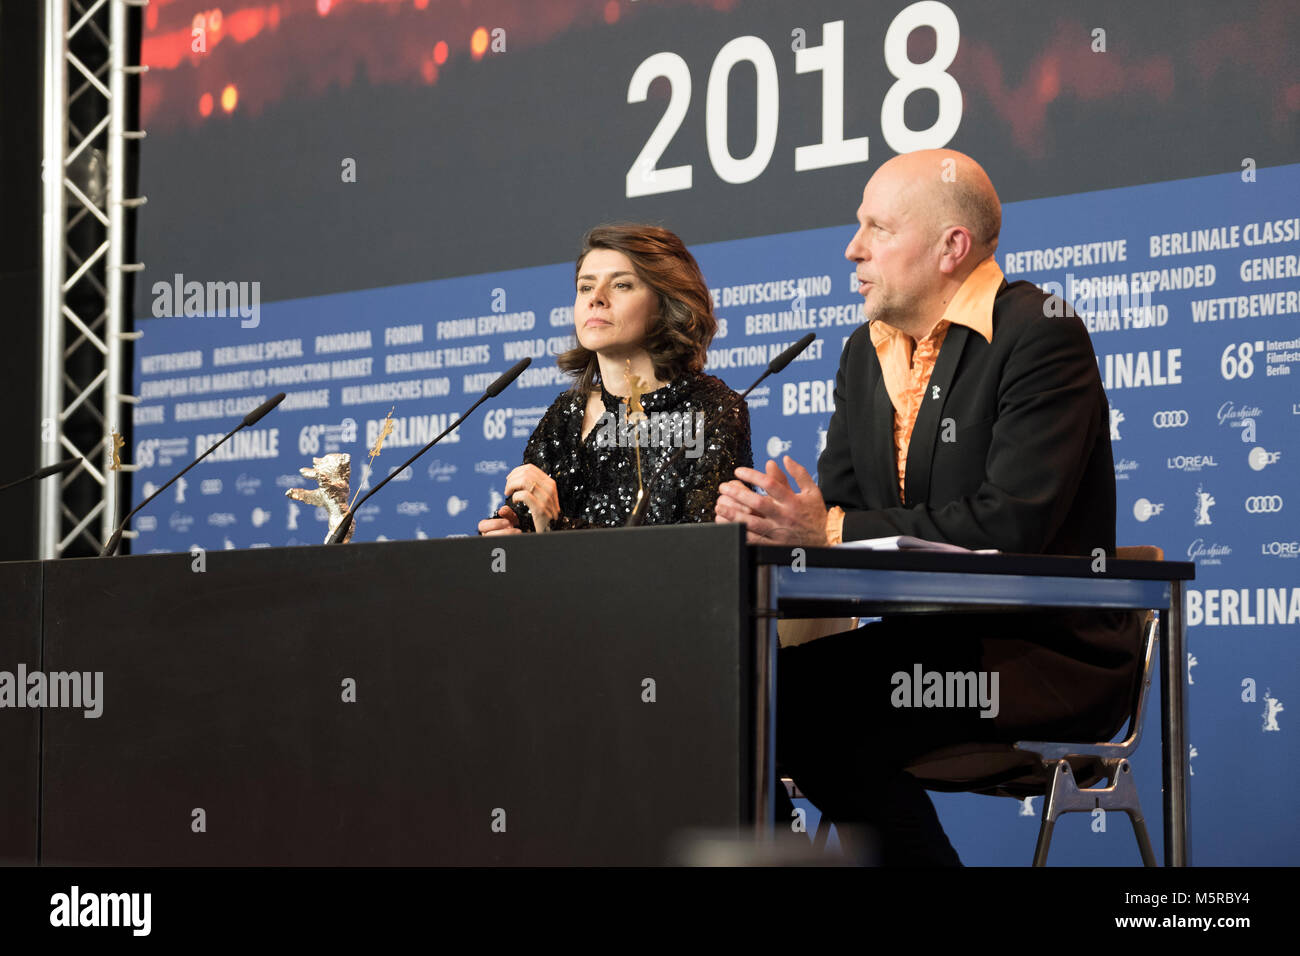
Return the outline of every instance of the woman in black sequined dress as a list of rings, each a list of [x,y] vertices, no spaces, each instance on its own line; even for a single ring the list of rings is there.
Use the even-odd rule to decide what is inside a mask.
[[[744,402],[727,409],[735,394],[720,379],[702,373],[708,347],[717,329],[710,293],[693,256],[672,231],[648,225],[600,226],[588,232],[576,265],[575,332],[579,345],[559,357],[559,366],[575,377],[574,386],[555,399],[525,446],[524,463],[507,475],[505,493],[509,504],[478,524],[481,535],[623,526],[641,488],[648,499],[644,524],[712,523],[719,485],[734,478],[735,467],[752,465],[748,409]],[[687,450],[672,467],[659,470],[681,445]]]

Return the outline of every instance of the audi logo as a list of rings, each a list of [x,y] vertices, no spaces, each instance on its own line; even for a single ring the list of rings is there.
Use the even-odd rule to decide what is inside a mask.
[[[1279,495],[1264,495],[1262,496],[1252,496],[1245,499],[1245,509],[1247,513],[1256,514],[1278,513],[1283,509],[1283,498]]]
[[[1189,422],[1189,413],[1185,410],[1167,410],[1154,412],[1152,419],[1153,425],[1157,428],[1166,428],[1185,427]]]

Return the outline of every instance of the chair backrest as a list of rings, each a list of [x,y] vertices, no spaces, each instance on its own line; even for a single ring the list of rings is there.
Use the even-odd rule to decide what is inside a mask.
[[[1042,764],[1055,773],[1054,760],[1065,758],[1070,760],[1080,787],[1088,787],[1107,774],[1106,767],[1131,754],[1140,740],[1147,693],[1151,680],[1158,629],[1158,617],[1148,610],[1143,621],[1138,669],[1129,699],[1128,721],[1124,741],[1117,743],[1098,743],[1022,741],[1013,744],[969,743],[940,748],[918,757],[906,769],[927,789],[945,792],[969,791],[1018,798],[1043,793]],[[1163,561],[1163,551],[1154,545],[1116,548],[1117,559]]]
[[[1150,685],[1155,647],[1158,631],[1158,616],[1154,611],[1148,611],[1143,621],[1140,649],[1139,666],[1130,699],[1131,710],[1124,742],[1130,748],[1135,747],[1140,739],[1146,699]],[[1163,549],[1150,545],[1116,547],[1116,557],[1123,560],[1164,561]]]
[[[1116,558],[1124,560],[1137,560],[1160,561],[1164,560],[1163,550],[1156,546],[1146,545],[1138,546],[1121,546],[1116,548]]]

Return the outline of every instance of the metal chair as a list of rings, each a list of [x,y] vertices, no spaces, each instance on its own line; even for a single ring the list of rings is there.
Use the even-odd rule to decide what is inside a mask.
[[[1097,808],[1124,811],[1130,819],[1145,867],[1157,865],[1143,816],[1130,760],[1140,741],[1145,705],[1151,679],[1158,628],[1156,613],[1148,611],[1143,630],[1141,668],[1132,690],[1126,736],[1121,741],[1096,743],[1020,741],[1013,744],[971,743],[941,748],[923,755],[905,768],[927,789],[943,792],[971,792],[1020,800],[1033,796],[1046,797],[1032,866],[1045,866],[1056,821],[1065,812],[1089,812]],[[1163,560],[1162,549],[1152,546],[1117,547],[1116,557],[1128,560]],[[814,839],[815,847],[824,847],[832,821],[823,816]],[[792,798],[802,796],[792,780],[783,780]],[[1106,786],[1096,786],[1104,777]]]
[[[1146,701],[1150,685],[1158,631],[1157,614],[1148,610],[1143,629],[1141,668],[1131,694],[1126,736],[1121,741],[1096,743],[1021,741],[1011,744],[964,744],[933,751],[915,760],[907,769],[927,789],[944,792],[972,792],[1021,800],[1033,796],[1045,796],[1033,866],[1045,866],[1056,821],[1063,813],[1122,810],[1129,816],[1145,867],[1157,865],[1142,811],[1130,759],[1140,741]],[[1163,561],[1162,549],[1152,546],[1117,547],[1117,559]],[[1106,786],[1095,786],[1104,778]]]

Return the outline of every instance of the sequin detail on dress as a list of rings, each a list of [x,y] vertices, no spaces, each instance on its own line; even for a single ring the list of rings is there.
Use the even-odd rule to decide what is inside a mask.
[[[642,466],[647,502],[645,525],[713,522],[719,484],[734,478],[735,467],[753,467],[748,409],[744,401],[724,416],[723,409],[736,393],[715,377],[697,372],[640,397],[650,421],[640,425]],[[556,530],[623,526],[633,506],[637,491],[636,453],[630,428],[618,427],[626,421],[626,405],[620,419],[621,398],[600,389],[607,415],[583,439],[581,435],[588,397],[574,391],[563,392],[550,406],[527,443],[523,459],[549,475],[556,483],[562,516],[551,527]],[[535,531],[529,508],[521,503],[507,502],[518,514],[522,531]],[[675,465],[660,473],[659,468],[684,441],[692,447]],[[703,413],[703,426],[697,435],[699,413]]]

